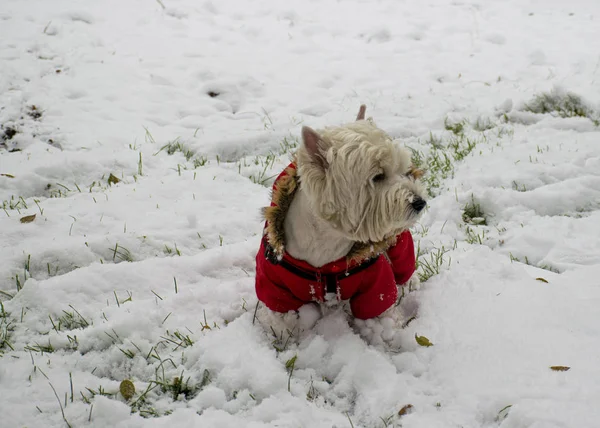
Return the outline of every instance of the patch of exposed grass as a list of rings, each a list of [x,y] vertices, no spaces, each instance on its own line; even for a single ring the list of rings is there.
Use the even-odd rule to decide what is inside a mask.
[[[422,179],[427,188],[429,196],[433,197],[439,194],[441,183],[446,179],[453,176],[454,170],[452,159],[445,151],[433,148],[428,156],[419,151],[411,148],[412,154],[412,163],[417,169],[426,168],[426,173]]]
[[[309,383],[309,387],[306,395],[306,399],[310,402],[314,402],[320,395],[319,391],[316,389],[314,385],[314,381],[311,376],[311,379]]]
[[[511,262],[515,262],[522,263],[552,272],[556,273],[560,273],[560,271],[552,266],[548,264],[544,263],[538,264],[531,263],[528,257],[529,256],[518,257],[514,256],[511,252],[509,255]]]
[[[430,197],[434,197],[439,194],[442,184],[445,180],[454,177],[455,163],[462,160],[472,152],[480,140],[471,138],[462,133],[453,135],[444,147],[442,140],[429,141],[431,148],[428,154],[426,155],[419,151],[409,147],[412,152],[412,162],[415,167],[426,171],[425,175],[422,179],[426,186]],[[430,140],[435,137],[430,133]]]
[[[187,162],[191,162],[194,169],[201,167],[206,165],[209,161],[207,157],[203,155],[198,155],[191,149],[179,140],[177,137],[176,139],[168,143],[160,148],[154,155],[158,155],[160,152],[165,151],[169,155],[173,155],[178,152],[182,154]],[[188,168],[184,166],[184,170]]]
[[[111,398],[117,395],[117,392],[110,392],[105,389],[100,385],[97,389],[94,389],[86,387],[85,389],[89,392],[90,396],[87,396],[82,393],[79,393],[83,396],[83,401],[89,404],[94,397],[97,396],[102,396]]]
[[[470,244],[476,244],[483,245],[483,244],[487,238],[486,236],[486,232],[487,231],[483,230],[480,232],[468,226],[467,226],[465,231],[466,235],[466,241]]]
[[[537,114],[543,114],[554,113],[563,118],[578,117],[586,117],[593,121],[598,126],[599,115],[578,95],[570,92],[565,92],[557,90],[553,90],[549,92],[544,92],[536,95],[526,104],[522,110]]]
[[[171,379],[161,378],[163,379],[158,378],[154,382],[158,384],[163,392],[172,396],[173,400],[178,400],[182,395],[184,399],[191,399],[199,390],[199,385],[196,385],[190,382],[191,377],[184,378],[184,372],[182,371],[180,375],[176,376]]]
[[[24,350],[27,351],[39,353],[43,355],[45,353],[51,353],[55,351],[55,349],[53,345],[52,345],[50,341],[47,342],[49,343],[42,345],[36,343],[33,345],[29,345],[24,347]]]
[[[279,155],[272,152],[265,156],[256,156],[251,160],[244,158],[240,159],[237,163],[239,174],[245,176],[250,179],[253,183],[265,186],[269,186],[271,182],[279,173],[271,174],[276,160],[277,160]],[[246,168],[252,169],[252,174],[245,171]]]
[[[444,127],[446,130],[451,131],[454,135],[458,136],[464,134],[465,128],[465,120],[461,121],[452,123],[447,116],[444,121]]]
[[[211,382],[210,374],[208,370],[204,370],[202,378],[200,382],[196,383],[191,382],[191,377],[185,377],[183,371],[177,376],[170,378],[164,374],[164,363],[174,364],[170,358],[161,362],[156,370],[156,375],[155,379],[150,381],[146,389],[136,398],[130,404],[133,413],[138,413],[143,417],[157,417],[162,416],[152,405],[152,401],[164,394],[170,395],[174,401],[191,399],[203,388]],[[171,413],[168,410],[165,414]]]
[[[443,148],[443,142],[442,138],[434,134],[430,131],[428,139],[424,141],[425,143],[426,144],[431,146],[434,148],[439,149]]]
[[[204,166],[208,163],[208,158],[204,156],[195,156],[192,161],[194,169]]]
[[[113,261],[117,262],[117,259],[121,261],[132,262],[133,258],[129,250],[126,248],[116,243],[114,248],[109,248],[110,252],[111,250],[113,254]]]
[[[465,136],[461,134],[455,137],[450,140],[447,147],[450,151],[455,161],[462,161],[465,157],[471,153],[479,141]]]
[[[11,339],[12,333],[14,329],[14,325],[10,318],[10,314],[6,312],[3,304],[0,300],[0,357],[3,356],[6,349],[15,350],[11,343]]]
[[[8,209],[9,210],[16,210],[20,214],[22,209],[28,209],[28,206],[24,198],[20,195],[17,199],[13,194],[10,200],[2,200],[2,208],[6,213]],[[8,217],[10,215],[7,213]]]
[[[484,117],[478,117],[474,123],[472,123],[472,128],[477,131],[480,132],[484,132],[488,130],[492,129],[497,126],[496,125],[493,121],[488,118]]]
[[[69,305],[71,311],[62,310],[63,314],[55,319],[49,316],[50,321],[54,330],[57,332],[74,330],[75,329],[83,329],[90,326],[90,322],[89,322],[71,305]]]
[[[181,252],[178,248],[176,243],[174,243],[174,249],[170,247],[166,244],[165,243],[163,252],[167,255],[175,255],[181,256]]]
[[[290,392],[291,384],[291,380],[295,367],[295,363],[297,359],[297,355],[294,355],[293,357],[286,361],[286,362],[285,366],[288,371],[289,374],[288,379],[288,392]]]
[[[420,281],[424,282],[436,275],[439,274],[444,265],[450,266],[451,261],[451,257],[446,257],[446,253],[450,251],[443,246],[440,248],[435,248],[431,251],[427,253],[421,252],[420,241],[417,242],[416,262],[416,268]]]
[[[155,155],[165,150],[168,155],[172,155],[178,152],[182,153],[188,162],[194,156],[194,152],[190,149],[177,138],[173,141],[168,143],[161,147]]]
[[[512,183],[512,189],[517,191],[520,192],[527,192],[527,189],[525,185],[524,184],[520,184],[515,180],[513,180]]]
[[[44,214],[43,210],[40,206],[40,196],[51,198],[65,198],[74,193],[83,193],[82,188],[74,182],[67,185],[60,183],[48,183],[45,187],[42,195],[32,196],[26,200],[21,196],[16,197],[13,194],[9,200],[4,200],[0,202],[0,209],[4,210],[5,214],[10,217],[9,210],[15,210],[21,214],[21,210],[28,209],[28,201],[35,204],[40,212],[40,216]],[[93,181],[91,185],[83,187],[84,190],[88,189],[90,194],[94,191],[101,192],[106,191],[109,187],[123,181],[110,172],[107,178],[104,174],[99,181]]]
[[[471,195],[471,201],[466,204],[463,210],[462,218],[465,223],[477,225],[487,225],[487,220],[485,214],[481,208],[480,204],[476,201],[473,195]]]
[[[297,137],[290,134],[289,136],[284,137],[280,144],[279,151],[278,155],[289,155],[293,154],[299,145],[299,141]]]
[[[151,379],[138,379],[135,386],[132,380],[124,380],[131,385],[127,397],[123,395],[131,409],[132,413],[137,413],[143,417],[157,417],[169,414],[174,410],[157,410],[155,404],[157,400],[184,401],[191,399],[203,388],[211,382],[211,373],[207,370],[202,371],[200,378],[193,376],[186,376],[184,370],[179,366],[185,359],[185,348],[192,346],[193,342],[189,335],[181,333],[177,330],[173,333],[167,332],[156,345],[152,346],[148,352],[142,352],[141,348],[131,341],[131,344],[135,350],[124,347],[118,347],[117,343],[123,343],[114,330],[112,334],[106,333],[112,340],[117,349],[129,359],[137,361],[136,365],[145,360],[149,366]],[[99,395],[114,399],[119,399],[119,391],[122,391],[123,381],[119,389],[102,387],[94,388],[85,388],[86,392],[81,392],[81,399],[90,406],[94,397]],[[167,357],[159,355],[159,349],[168,349],[173,345],[175,345]],[[171,352],[177,352],[177,357]]]
[[[256,184],[259,184],[264,186],[267,185],[268,181],[276,177],[279,174],[274,174],[268,175],[268,171],[273,168],[274,163],[276,159],[275,155],[270,153],[263,161],[261,157],[261,163],[262,169],[260,169],[258,173],[249,175],[250,180]]]
[[[164,336],[161,336],[161,338],[170,344],[176,346],[170,351],[174,352],[180,348],[186,348],[192,346],[194,342],[190,335],[181,333],[177,330],[171,333],[167,330]]]
[[[298,332],[295,327],[291,330],[287,329],[279,331],[276,331],[274,327],[270,325],[270,329],[272,334],[272,339],[271,344],[278,354],[279,353],[286,351],[288,346],[293,343],[292,339],[297,337]]]

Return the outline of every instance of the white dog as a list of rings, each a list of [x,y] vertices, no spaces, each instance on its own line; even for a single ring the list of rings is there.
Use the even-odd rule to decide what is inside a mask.
[[[355,122],[339,127],[332,127],[317,131],[307,127],[302,128],[302,143],[294,160],[274,182],[271,206],[263,210],[266,221],[261,247],[257,255],[256,287],[257,297],[263,304],[257,315],[260,322],[278,336],[310,329],[319,318],[324,302],[346,302],[355,320],[362,335],[382,337],[377,342],[389,342],[403,321],[396,304],[398,296],[398,285],[418,285],[418,278],[413,275],[415,268],[414,244],[409,229],[415,223],[426,204],[423,189],[418,180],[423,172],[412,167],[410,151],[394,144],[389,136],[375,125],[371,118],[365,121],[365,108],[363,104]]]

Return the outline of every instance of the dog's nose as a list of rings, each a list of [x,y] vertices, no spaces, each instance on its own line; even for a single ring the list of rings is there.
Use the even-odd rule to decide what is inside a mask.
[[[426,201],[419,197],[415,197],[411,205],[415,211],[419,212],[427,205]]]

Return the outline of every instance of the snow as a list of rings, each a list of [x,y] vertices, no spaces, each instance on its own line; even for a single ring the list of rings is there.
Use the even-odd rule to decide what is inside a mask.
[[[392,1],[242,1],[138,0],[81,3],[3,0],[0,21],[0,219],[0,427],[46,426],[135,427],[199,426],[220,427],[596,427],[599,419],[600,379],[600,197],[599,58],[593,42],[600,37],[599,4],[581,1]],[[303,124],[316,128],[352,120],[362,102],[379,126],[426,158],[442,151],[453,157],[447,144],[457,137],[445,125],[467,121],[463,136],[477,144],[445,174],[425,164],[440,180],[424,216],[413,232],[421,257],[421,272],[439,256],[442,266],[403,301],[404,308],[419,315],[393,337],[400,351],[389,351],[360,336],[358,328],[335,307],[321,315],[307,307],[300,316],[307,330],[298,342],[278,343],[255,322],[254,259],[263,229],[259,209],[269,203],[269,184],[288,163]],[[580,95],[587,117],[529,111],[536,94]],[[466,204],[477,202],[487,224],[466,224],[462,216]],[[129,403],[117,392],[122,379],[132,379],[137,392]],[[389,334],[389,325],[364,323],[371,334]],[[426,336],[434,346],[420,347],[414,335]],[[19,218],[35,214],[33,223],[20,223]],[[408,403],[413,407],[404,416],[397,413]],[[549,366],[569,366],[569,371],[553,371]],[[110,173],[120,181],[109,186]]]

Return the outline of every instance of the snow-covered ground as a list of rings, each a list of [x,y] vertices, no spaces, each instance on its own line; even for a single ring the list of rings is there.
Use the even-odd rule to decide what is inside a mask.
[[[275,1],[110,0],[93,2],[3,0],[0,9],[0,370],[0,427],[113,427],[529,427],[599,427],[600,421],[600,132],[600,3],[582,0],[428,1]],[[300,344],[272,344],[272,338],[254,323],[254,261],[262,226],[259,209],[269,203],[269,184],[290,159],[302,124],[317,127],[351,121],[363,101],[379,126],[415,151],[415,159],[429,169],[430,208],[414,230],[423,287],[407,297],[419,314],[401,334],[401,352],[386,352],[363,341],[337,311],[326,316]],[[118,389],[127,378],[136,391],[128,401]],[[414,334],[428,337],[434,346],[419,346]]]

